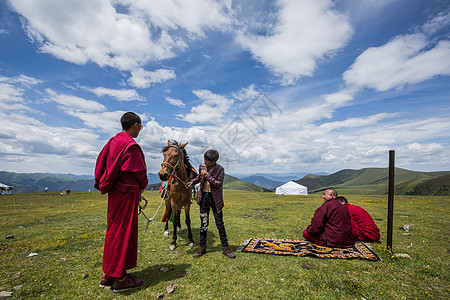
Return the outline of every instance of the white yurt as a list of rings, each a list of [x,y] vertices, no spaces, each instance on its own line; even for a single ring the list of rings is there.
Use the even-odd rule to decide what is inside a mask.
[[[287,195],[308,195],[307,188],[307,187],[301,185],[293,181],[290,181],[276,188],[276,194]]]

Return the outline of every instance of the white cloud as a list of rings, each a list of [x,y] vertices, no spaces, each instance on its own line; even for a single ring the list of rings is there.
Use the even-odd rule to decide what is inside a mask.
[[[170,97],[165,97],[165,100],[172,105],[184,108],[185,106],[185,105],[181,100],[172,98]]]
[[[391,118],[396,116],[398,114],[378,113],[380,114],[372,115],[367,117],[349,118],[343,121],[337,121],[325,123],[319,126],[319,128],[328,130],[329,131],[345,128],[352,128],[365,126],[370,125],[376,123],[381,120],[383,120],[387,118]]]
[[[450,75],[450,58],[450,41],[441,41],[433,48],[426,50],[429,45],[427,44],[426,37],[421,34],[415,34],[398,37],[381,47],[370,48],[358,57],[353,65],[342,75],[348,85],[353,85],[362,88],[366,87],[374,89],[378,91],[386,91],[390,89],[402,87],[407,84],[415,84],[430,79],[435,76],[442,75]]]
[[[369,48],[359,55],[353,64],[343,75],[346,85],[358,88],[370,88],[380,91],[386,91],[391,89],[400,88],[406,85],[419,83],[441,75],[450,75],[450,40],[442,40],[436,43],[430,36],[432,34],[450,25],[450,13],[445,14],[441,14],[430,20],[420,27],[416,33],[398,36],[382,46]]]
[[[408,150],[414,151],[415,152],[419,154],[420,153],[432,153],[443,149],[443,146],[440,144],[436,143],[426,144],[412,143],[407,145]]]
[[[182,49],[186,46],[183,41],[172,39],[163,29],[160,35],[152,35],[150,28],[142,14],[128,15],[117,12],[110,1],[104,0],[79,1],[29,0],[10,0],[11,4],[17,12],[26,18],[24,25],[29,35],[38,45],[41,51],[51,54],[58,58],[77,64],[84,64],[91,61],[101,66],[110,66],[124,70],[130,70],[151,61],[170,58],[175,56],[174,49]]]
[[[266,35],[262,35],[243,31],[237,37],[238,42],[244,47],[250,50],[254,57],[280,77],[283,84],[292,84],[301,76],[311,76],[316,68],[316,61],[334,52],[346,45],[352,33],[352,29],[346,17],[333,9],[333,3],[329,0],[306,0],[302,1],[292,0],[278,0],[279,11],[277,23]]]
[[[10,0],[12,7],[25,18],[24,26],[30,38],[37,44],[41,51],[75,64],[85,64],[92,61],[100,66],[109,66],[123,70],[132,70],[143,66],[147,63],[175,57],[177,52],[187,47],[186,40],[205,37],[205,31],[215,29],[224,30],[231,22],[227,14],[231,8],[230,4],[209,0],[195,0],[187,2],[179,1],[146,1],[135,1],[119,0],[115,1],[101,0],[80,1],[72,0],[63,1],[47,0]]]
[[[27,102],[24,98],[24,93],[26,89],[41,82],[41,81],[35,78],[29,77],[24,75],[20,75],[15,77],[6,77],[0,75],[0,103],[3,112],[28,112],[36,114],[40,114],[40,112],[28,106]]]
[[[422,31],[427,34],[432,34],[437,32],[442,29],[444,29],[450,26],[450,12],[441,12],[435,17],[425,23],[421,28]]]
[[[354,99],[353,93],[350,91],[343,90],[341,91],[336,93],[325,95],[323,96],[327,103],[339,107],[344,105],[348,102]]]
[[[67,111],[71,110],[85,112],[102,112],[108,110],[105,106],[95,101],[85,99],[71,95],[59,94],[54,91],[50,89],[45,89],[49,95],[49,99],[59,104],[61,109]]]
[[[223,29],[230,24],[231,21],[227,13],[231,9],[229,1],[199,0],[184,1],[168,0],[153,0],[150,6],[147,0],[120,0],[116,2],[126,5],[136,15],[144,14],[153,25],[164,30],[183,30],[187,32],[190,38],[194,38],[195,36],[204,37],[206,30],[217,29]]]
[[[191,109],[190,113],[184,115],[178,116],[182,119],[190,123],[210,123],[208,122],[216,123],[220,122],[224,114],[229,110],[231,106],[234,102],[233,100],[221,95],[215,94],[210,91],[206,90],[196,90],[192,92],[199,98],[203,101],[200,105],[196,106]]]
[[[107,96],[109,96],[119,101],[125,101],[123,102],[134,101],[145,101],[145,98],[139,95],[136,90],[132,89],[122,89],[118,90],[116,89],[112,89],[101,87],[96,88],[88,89],[96,95],[100,97]]]
[[[261,95],[261,92],[256,90],[256,88],[254,84],[252,84],[246,88],[243,88],[236,92],[237,93],[232,93],[234,98],[242,101],[250,99],[253,99]]]
[[[155,83],[160,83],[171,79],[175,79],[176,75],[173,70],[163,69],[159,69],[155,71],[147,71],[141,68],[131,71],[132,76],[129,78],[128,82],[133,86],[137,88],[146,88]]]
[[[2,129],[10,135],[7,141],[4,135],[0,141],[0,151],[2,159],[2,166],[3,170],[10,170],[14,172],[35,172],[41,170],[48,172],[62,172],[62,170],[70,170],[74,173],[79,173],[91,168],[94,165],[96,156],[100,150],[101,145],[98,141],[98,135],[90,130],[81,128],[59,127],[51,126],[26,115],[19,111],[5,113],[4,111],[0,113],[0,120],[14,120],[14,122],[2,122]]]
[[[65,113],[69,115],[77,118],[83,121],[85,125],[89,127],[98,129],[103,132],[111,135],[116,133],[122,130],[121,126],[119,121],[121,117],[126,111],[116,111],[92,112],[76,110],[77,109],[66,108]]]

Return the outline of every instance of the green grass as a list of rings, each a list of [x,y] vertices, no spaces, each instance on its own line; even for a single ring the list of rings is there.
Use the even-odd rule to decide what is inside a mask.
[[[131,272],[146,281],[142,289],[116,294],[98,287],[101,275],[102,256],[106,219],[107,197],[96,192],[65,195],[54,193],[19,194],[0,197],[0,258],[1,264],[0,291],[23,285],[21,290],[13,292],[12,299],[25,298],[56,299],[154,299],[158,292],[165,292],[165,299],[392,299],[446,299],[450,298],[449,281],[449,199],[445,197],[395,196],[393,253],[408,253],[412,259],[397,259],[386,248],[387,196],[360,196],[341,193],[352,203],[363,207],[370,212],[381,229],[382,243],[372,245],[377,254],[383,258],[382,263],[359,260],[323,260],[315,258],[284,257],[259,254],[237,253],[237,259],[230,259],[222,255],[217,230],[211,215],[207,254],[197,259],[191,258],[196,249],[189,249],[186,231],[179,236],[177,250],[168,251],[170,238],[163,236],[163,224],[157,222],[163,213],[160,211],[144,236],[146,221],[140,216],[138,266]],[[302,231],[308,225],[315,210],[322,202],[320,195],[300,196],[282,196],[273,194],[225,190],[224,218],[231,249],[235,250],[244,240],[255,237],[299,239]],[[150,200],[146,215],[152,217],[160,202],[158,192],[145,191],[145,197]],[[191,210],[194,238],[198,243],[199,231],[199,207],[194,203]],[[412,225],[411,236],[404,236],[399,228],[405,224]],[[164,290],[172,281],[179,287],[170,295]],[[307,269],[301,267],[305,263],[312,264],[315,268]],[[159,271],[163,266],[171,269],[165,273]],[[13,275],[19,272],[21,276],[15,280]],[[14,239],[6,239],[7,235],[14,234]],[[33,251],[38,256],[26,257]],[[90,275],[82,280],[85,273]]]

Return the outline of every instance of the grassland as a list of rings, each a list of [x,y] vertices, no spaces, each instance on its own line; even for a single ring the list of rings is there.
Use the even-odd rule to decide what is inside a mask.
[[[283,257],[259,254],[237,253],[237,259],[230,259],[222,255],[217,230],[212,219],[208,237],[208,253],[197,259],[191,258],[196,249],[189,249],[186,231],[179,236],[178,248],[172,252],[168,250],[170,238],[163,236],[163,225],[157,221],[161,216],[161,210],[144,235],[146,220],[140,217],[138,266],[132,272],[146,281],[143,288],[118,294],[98,287],[101,272],[103,242],[106,225],[107,198],[96,192],[65,195],[54,193],[19,194],[0,197],[0,258],[1,264],[0,291],[14,290],[12,299],[29,298],[52,299],[154,299],[160,291],[168,299],[449,299],[449,253],[450,243],[448,234],[450,205],[448,197],[399,196],[395,198],[393,253],[385,250],[387,203],[386,196],[362,196],[346,195],[350,202],[368,209],[382,231],[382,242],[371,246],[383,259],[382,263],[359,260],[324,260],[313,258]],[[224,218],[231,249],[235,250],[244,240],[254,237],[264,237],[298,239],[322,200],[319,195],[301,196],[283,196],[266,193],[226,190],[225,195]],[[151,202],[145,213],[151,217],[160,203],[159,193],[146,191],[145,196]],[[199,211],[194,203],[192,209],[193,232],[197,242],[199,234]],[[413,225],[409,237],[401,234],[405,232],[399,228],[405,224]],[[178,286],[171,295],[165,289],[172,281]],[[411,258],[394,258],[394,253],[407,253]],[[306,263],[313,265],[312,269],[301,268]],[[164,273],[159,270],[166,266],[170,271]],[[38,255],[28,257],[31,252]]]

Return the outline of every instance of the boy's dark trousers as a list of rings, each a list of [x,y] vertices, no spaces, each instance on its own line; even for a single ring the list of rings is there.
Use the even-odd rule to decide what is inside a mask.
[[[200,205],[200,217],[201,221],[200,234],[200,246],[206,247],[207,232],[209,224],[209,213],[210,209],[212,210],[214,217],[216,225],[218,229],[222,247],[228,247],[228,242],[223,220],[223,215],[222,211],[217,212],[214,201],[213,202],[212,196],[210,192],[202,192],[202,199]]]

